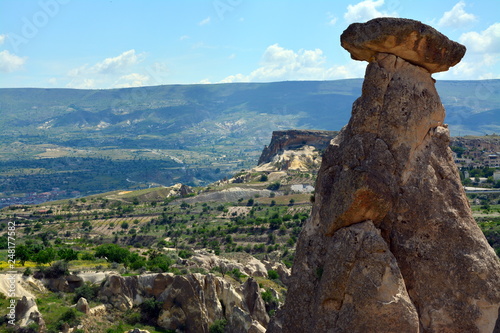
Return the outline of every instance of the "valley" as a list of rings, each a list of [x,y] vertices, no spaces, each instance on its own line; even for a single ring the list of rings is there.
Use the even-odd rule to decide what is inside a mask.
[[[360,80],[336,82],[286,82],[271,84],[151,87],[110,91],[36,90],[0,90],[3,97],[0,145],[0,216],[0,256],[7,258],[13,250],[9,227],[15,226],[15,265],[11,268],[6,259],[0,262],[2,276],[16,272],[20,292],[36,297],[35,304],[19,299],[26,312],[19,311],[25,332],[57,332],[71,328],[76,332],[100,331],[114,333],[140,328],[152,333],[180,331],[195,322],[209,332],[238,331],[263,331],[285,298],[299,235],[316,199],[314,186],[324,150],[350,116],[350,105],[360,93]],[[495,98],[480,99],[469,109],[468,90],[483,87],[477,83],[445,82],[442,96],[453,122],[449,127],[473,134],[491,130],[489,136],[466,136],[455,138],[450,143],[464,185],[491,189],[498,188],[498,136],[493,133],[498,123],[490,119],[473,122],[475,116],[495,114]],[[500,207],[498,190],[467,194],[474,216],[491,246],[500,254]],[[3,317],[0,328],[8,332],[21,329],[9,327]],[[38,97],[36,106],[24,96],[29,93]],[[192,289],[203,290],[200,297],[184,292]],[[0,296],[0,306],[7,306],[9,299]],[[450,91],[461,92],[460,98],[450,95]],[[235,308],[226,308],[236,300]]]
[[[177,85],[105,90],[47,89],[0,89],[0,207],[15,204],[37,204],[48,200],[79,197],[115,190],[133,190],[182,183],[193,186],[203,186],[255,165],[273,130],[312,129],[338,131],[346,124],[350,116],[352,104],[361,93],[362,79],[351,80],[221,84],[209,85]],[[437,86],[447,113],[447,121],[454,136],[493,134],[499,132],[498,116],[500,101],[496,93],[500,88],[500,80],[478,81],[438,81]],[[53,189],[64,191],[52,196]]]

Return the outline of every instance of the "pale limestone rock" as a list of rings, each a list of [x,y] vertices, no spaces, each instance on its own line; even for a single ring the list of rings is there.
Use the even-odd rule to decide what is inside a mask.
[[[250,278],[242,285],[245,301],[251,316],[258,320],[256,321],[263,323],[266,327],[269,322],[269,317],[266,311],[265,303],[262,298],[260,293],[260,289],[256,279]]]
[[[216,268],[222,269],[224,272],[228,272],[234,269],[238,269],[245,274],[249,276],[260,277],[267,277],[267,270],[265,264],[252,256],[248,255],[244,256],[243,253],[240,261],[239,261],[222,258],[216,255],[202,251],[196,253],[188,260],[194,265],[209,270]]]
[[[36,303],[34,298],[29,298],[25,296],[18,300],[15,307],[15,316],[16,314],[15,320],[16,324],[20,327],[25,327],[32,323],[37,323],[40,328],[45,328],[45,323],[39,311]]]
[[[77,310],[85,314],[89,314],[90,310],[90,308],[88,302],[85,298],[81,297],[80,297],[77,302],[76,305],[76,310]]]
[[[224,279],[211,274],[190,274],[182,276],[175,276],[171,274],[147,274],[139,276],[123,277],[115,275],[110,275],[99,292],[100,299],[118,309],[126,310],[139,305],[146,299],[154,297],[158,301],[162,303],[162,309],[159,316],[156,320],[157,325],[168,330],[174,330],[182,328],[185,332],[207,333],[211,324],[218,319],[224,318],[228,321],[226,332],[231,333],[239,333],[241,328],[257,332],[268,325],[269,319],[265,310],[265,305],[260,294],[257,282],[250,278],[241,287],[236,288],[229,282]]]

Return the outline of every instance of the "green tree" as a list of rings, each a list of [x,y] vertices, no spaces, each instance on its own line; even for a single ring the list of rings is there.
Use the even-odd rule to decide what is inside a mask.
[[[26,261],[27,261],[32,257],[33,253],[33,251],[27,246],[23,244],[16,246],[16,252],[15,254],[16,260],[20,262],[22,266],[24,266]]]
[[[51,262],[56,259],[56,252],[51,246],[40,251],[36,254],[34,256],[32,260],[38,264],[46,264]]]
[[[78,258],[78,251],[76,251],[70,248],[62,248],[58,250],[57,254],[60,259],[66,261],[77,260]]]
[[[110,262],[122,263],[126,263],[130,254],[130,250],[123,248],[116,244],[104,244],[96,247],[95,257],[104,257]]]

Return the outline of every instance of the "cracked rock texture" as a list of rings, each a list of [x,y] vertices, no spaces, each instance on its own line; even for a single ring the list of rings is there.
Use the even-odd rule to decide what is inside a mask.
[[[351,120],[326,150],[318,176],[313,211],[300,236],[285,305],[270,325],[269,332],[497,332],[500,301],[500,262],[474,220],[449,148],[449,131],[443,123],[445,114],[429,70],[404,59],[397,54],[374,52],[367,68],[361,97],[354,102]],[[441,59],[445,63],[457,63],[460,59]]]
[[[350,25],[341,36],[341,45],[350,52],[353,59],[371,61],[376,54],[382,52],[394,54],[408,61],[425,68],[431,73],[446,71],[452,66],[456,65],[464,55],[466,50],[464,46],[450,40],[433,28],[418,21],[398,18],[377,18],[364,23],[355,23]]]

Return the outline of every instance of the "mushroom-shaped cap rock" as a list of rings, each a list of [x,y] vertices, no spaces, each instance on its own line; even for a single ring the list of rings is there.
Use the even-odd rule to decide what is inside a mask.
[[[466,50],[465,46],[451,40],[433,28],[416,20],[396,18],[377,18],[364,23],[353,23],[341,34],[341,44],[351,55],[352,59],[371,61],[377,53],[388,53],[393,54],[415,64],[425,68],[431,73],[446,71],[460,61],[464,55]]]

